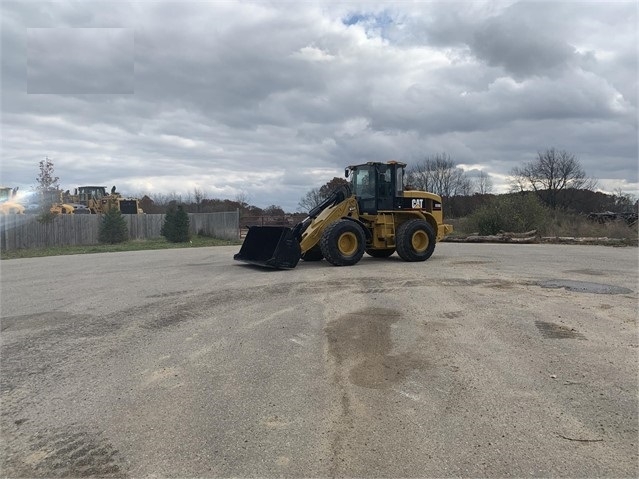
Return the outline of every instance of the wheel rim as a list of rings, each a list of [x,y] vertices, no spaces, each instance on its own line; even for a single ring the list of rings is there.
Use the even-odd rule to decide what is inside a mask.
[[[358,241],[357,236],[351,232],[347,232],[340,235],[337,244],[338,248],[341,254],[345,256],[350,256],[354,254],[357,250],[358,245]]]
[[[418,230],[412,235],[411,242],[412,247],[415,251],[420,253],[425,251],[429,245],[429,239],[426,231],[422,230]]]

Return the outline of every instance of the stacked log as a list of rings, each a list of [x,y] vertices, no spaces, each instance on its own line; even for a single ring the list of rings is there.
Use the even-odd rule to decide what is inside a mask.
[[[447,242],[482,243],[508,243],[529,244],[538,243],[540,239],[535,229],[530,231],[521,233],[505,232],[500,232],[496,235],[479,235],[478,233],[474,233],[465,237],[448,237],[444,240]]]
[[[535,229],[524,233],[500,232],[495,235],[481,235],[474,233],[467,236],[460,236],[446,237],[443,241],[448,242],[471,243],[498,243],[531,244],[544,243],[551,244],[565,244],[602,245],[621,246],[632,245],[637,246],[639,242],[635,239],[614,238],[602,237],[578,237],[540,236]]]
[[[573,244],[596,245],[625,246],[637,246],[639,242],[637,239],[623,238],[593,237],[562,237],[557,236],[553,237],[541,237],[540,239],[542,243],[557,244]]]

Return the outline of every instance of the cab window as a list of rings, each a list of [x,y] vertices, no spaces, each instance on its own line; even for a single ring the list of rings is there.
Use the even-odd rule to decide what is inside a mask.
[[[396,196],[400,196],[403,191],[403,168],[397,167],[396,170],[396,183],[395,187],[396,191]]]
[[[358,167],[353,173],[352,180],[352,188],[355,196],[362,198],[375,196],[375,169],[371,166]]]

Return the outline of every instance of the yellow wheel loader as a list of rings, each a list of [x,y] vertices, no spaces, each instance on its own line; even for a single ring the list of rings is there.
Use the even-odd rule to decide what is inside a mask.
[[[322,203],[310,211],[307,218],[292,228],[271,226],[255,226],[250,228],[239,252],[233,258],[238,261],[279,269],[293,269],[301,258],[306,261],[318,261],[324,259],[335,266],[349,266],[358,263],[365,252],[373,257],[382,258],[390,256],[396,252],[404,261],[425,261],[432,255],[436,242],[452,232],[452,225],[443,224],[442,202],[441,197],[433,193],[404,189],[404,171],[406,164],[394,161],[384,163],[374,162],[346,167],[345,174],[351,183],[337,189]]]
[[[122,214],[141,214],[143,212],[139,205],[139,200],[132,198],[125,198],[116,192],[115,186],[112,187],[110,194],[107,194],[105,186],[80,186],[78,190],[77,198],[79,203],[86,206],[92,214],[105,213],[113,208],[119,209]]]
[[[59,203],[52,204],[50,211],[57,214],[98,214],[105,213],[113,208],[117,208],[124,214],[142,214],[143,210],[139,205],[139,200],[134,198],[124,198],[112,188],[111,193],[107,194],[106,187],[102,186],[81,186],[75,190],[75,194],[73,195],[66,193],[62,195]]]
[[[74,214],[75,210],[74,205],[70,204],[62,203],[54,203],[50,208],[50,212],[54,214]]]
[[[22,204],[17,201],[17,196],[18,187],[14,188],[4,187],[0,187],[0,215],[24,214],[25,208]]]

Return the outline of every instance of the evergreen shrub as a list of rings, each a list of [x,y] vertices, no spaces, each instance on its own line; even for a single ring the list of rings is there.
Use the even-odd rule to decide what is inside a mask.
[[[102,215],[98,238],[101,243],[115,244],[124,242],[128,240],[128,229],[124,217],[118,208],[112,208]]]
[[[181,205],[176,208],[172,207],[169,208],[165,216],[165,220],[161,230],[161,235],[165,237],[167,241],[175,243],[186,242],[191,241],[189,228],[190,224],[188,214]]]

